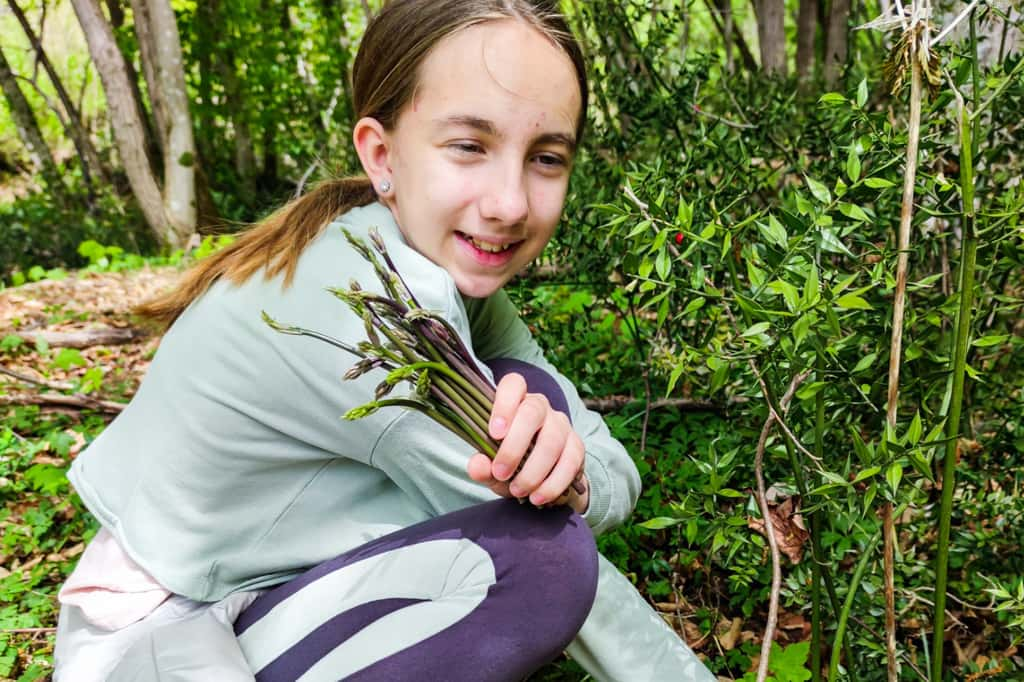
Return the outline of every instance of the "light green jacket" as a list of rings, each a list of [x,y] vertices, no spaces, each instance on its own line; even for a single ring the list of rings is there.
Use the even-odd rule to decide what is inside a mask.
[[[633,462],[596,413],[585,410],[574,387],[548,364],[504,292],[479,300],[463,300],[448,273],[405,244],[389,210],[378,203],[353,210],[326,228],[301,256],[292,286],[282,290],[282,278],[266,281],[258,274],[239,287],[220,281],[190,306],[166,334],[138,392],[127,408],[75,462],[68,476],[87,506],[116,537],[130,556],[169,590],[199,601],[216,601],[235,591],[267,587],[390,531],[494,497],[492,492],[468,479],[465,469],[472,449],[423,415],[394,407],[351,423],[339,416],[370,399],[384,372],[380,369],[351,382],[341,377],[357,358],[316,340],[276,333],[261,321],[261,309],[282,322],[317,330],[356,345],[365,335],[361,320],[325,289],[357,280],[365,289],[382,289],[368,263],[344,240],[341,225],[364,239],[370,226],[377,226],[402,276],[423,307],[441,312],[481,360],[505,356],[536,364],[556,376],[569,401],[572,423],[587,447],[586,470],[591,486],[591,501],[585,517],[596,534],[620,523],[631,513],[639,492],[639,478]]]

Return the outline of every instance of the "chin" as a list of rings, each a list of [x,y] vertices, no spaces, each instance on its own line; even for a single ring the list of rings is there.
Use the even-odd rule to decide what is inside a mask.
[[[474,278],[455,278],[456,287],[461,294],[469,298],[480,299],[486,298],[492,295],[498,291],[507,283],[507,278],[502,280],[491,278],[480,279]]]

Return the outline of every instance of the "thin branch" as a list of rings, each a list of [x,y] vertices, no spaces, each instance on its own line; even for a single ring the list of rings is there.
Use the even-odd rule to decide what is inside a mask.
[[[755,454],[754,469],[757,487],[757,500],[762,516],[770,550],[772,565],[772,578],[767,621],[763,638],[757,677],[757,682],[763,682],[767,679],[772,644],[777,626],[782,577],[780,552],[771,515],[766,496],[766,490],[763,473],[763,461],[766,444],[773,422],[781,424],[781,420],[774,410],[770,408],[770,412],[761,431]],[[785,410],[797,388],[810,374],[806,371],[794,376],[787,391],[780,401],[780,409]]]
[[[319,158],[317,158],[306,169],[296,184],[296,189],[293,198],[297,199],[302,196],[305,185],[309,177],[320,164]]]
[[[666,398],[652,401],[649,404],[651,410],[660,409],[674,409],[685,412],[709,412],[724,413],[729,405],[707,401],[679,398]],[[582,401],[587,408],[600,413],[608,413],[632,406],[643,406],[646,402],[643,397],[611,395],[613,396],[586,398]],[[745,402],[742,398],[730,400],[729,404]]]
[[[929,42],[929,47],[933,47],[946,37],[961,21],[967,17],[974,8],[978,5],[981,0],[973,0],[970,4],[965,7],[960,14],[935,37]]]
[[[769,412],[769,416],[776,420],[780,428],[793,445],[803,454],[811,460],[821,471],[821,459],[812,453],[799,441],[786,424],[780,415],[776,411],[770,399],[770,393],[759,369],[752,357],[748,362],[758,381],[765,399]]]
[[[627,182],[622,189],[624,193],[639,209],[644,218],[652,223],[652,227],[656,223],[660,222],[664,223],[664,221],[659,221],[650,213],[648,204],[639,199]],[[673,257],[679,259],[681,254],[676,245],[669,240],[666,245]],[[687,260],[680,260],[686,266],[693,267]]]
[[[53,405],[86,409],[91,409],[107,413],[116,414],[121,412],[126,406],[125,404],[93,398],[82,394],[69,395],[49,393],[26,395],[22,394],[0,395],[0,405]]]
[[[14,378],[24,382],[54,390],[62,391],[73,390],[75,387],[70,384],[60,383],[37,378],[12,370],[0,364],[0,373]]]

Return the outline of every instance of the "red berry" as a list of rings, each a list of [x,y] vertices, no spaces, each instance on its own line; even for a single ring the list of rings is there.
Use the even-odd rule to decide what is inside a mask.
[[[682,243],[683,239],[684,239],[684,235],[681,231],[675,235],[675,242],[677,245]]]

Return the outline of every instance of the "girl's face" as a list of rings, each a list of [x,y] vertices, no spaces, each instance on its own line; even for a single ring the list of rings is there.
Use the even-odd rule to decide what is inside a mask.
[[[497,291],[540,253],[551,238],[561,214],[575,149],[575,130],[582,103],[575,70],[569,58],[536,30],[516,20],[500,20],[473,26],[441,41],[422,62],[417,90],[392,131],[384,132],[383,175],[392,181],[394,189],[384,197],[407,241],[419,252],[448,271],[462,294],[479,299]]]

